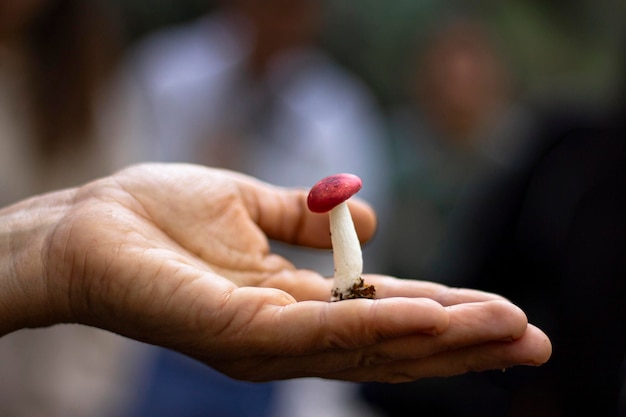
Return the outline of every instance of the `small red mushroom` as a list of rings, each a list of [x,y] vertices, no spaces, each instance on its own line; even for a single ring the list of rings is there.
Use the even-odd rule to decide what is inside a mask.
[[[331,301],[337,301],[356,298],[375,298],[375,286],[366,285],[361,277],[363,266],[362,253],[361,248],[347,203],[348,199],[358,192],[362,186],[362,180],[356,175],[343,173],[326,177],[316,183],[311,189],[308,195],[307,202],[309,210],[316,213],[329,213],[331,239],[333,250],[333,255],[335,267],[334,283],[331,295]]]

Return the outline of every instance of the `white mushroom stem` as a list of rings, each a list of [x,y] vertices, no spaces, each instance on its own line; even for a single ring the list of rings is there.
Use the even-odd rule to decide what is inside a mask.
[[[343,201],[329,212],[331,240],[332,241],[334,265],[334,288],[336,293],[347,295],[355,283],[358,283],[362,273],[363,267],[363,263],[361,247],[347,203]],[[331,301],[336,301],[341,298],[332,295]]]

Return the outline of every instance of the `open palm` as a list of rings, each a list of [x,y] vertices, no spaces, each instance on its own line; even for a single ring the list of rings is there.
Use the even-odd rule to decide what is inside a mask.
[[[290,262],[270,252],[268,238],[318,248],[330,246],[326,216],[309,213],[306,207],[306,191],[281,189],[233,172],[188,165],[142,165],[49,198],[59,200],[60,221],[47,235],[43,251],[44,281],[55,321],[71,321],[103,328],[143,341],[174,349],[198,359],[232,377],[249,380],[264,380],[311,376],[360,381],[404,381],[429,376],[451,375],[474,370],[501,368],[521,363],[542,364],[550,355],[550,341],[540,330],[528,324],[523,312],[498,296],[477,291],[452,289],[433,283],[379,276],[366,278],[376,285],[380,299],[328,302],[331,282],[312,271],[295,269]],[[357,201],[350,205],[361,240],[371,237],[375,228],[375,216],[368,206]]]

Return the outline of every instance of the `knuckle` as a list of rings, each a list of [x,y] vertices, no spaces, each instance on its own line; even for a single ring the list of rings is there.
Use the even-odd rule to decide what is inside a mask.
[[[382,350],[376,350],[372,351],[361,352],[358,356],[357,365],[359,367],[372,367],[382,365],[391,362],[393,359],[389,354]]]

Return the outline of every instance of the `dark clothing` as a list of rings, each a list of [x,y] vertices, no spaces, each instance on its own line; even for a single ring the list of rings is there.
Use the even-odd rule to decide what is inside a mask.
[[[515,172],[498,176],[477,201],[459,231],[457,250],[448,256],[455,264],[454,275],[446,278],[450,281],[504,295],[526,311],[530,321],[547,332],[553,343],[553,355],[548,364],[538,368],[522,368],[457,377],[439,383],[442,392],[429,398],[443,400],[429,409],[424,403],[419,390],[434,384],[421,381],[401,387],[364,385],[364,396],[384,410],[392,410],[395,404],[403,403],[410,414],[389,411],[390,417],[419,413],[423,416],[543,416],[568,416],[587,415],[612,417],[625,415],[623,407],[619,413],[620,391],[624,385],[624,360],[626,349],[626,131],[623,122],[588,123],[582,118],[549,118],[537,136],[534,149]]]

